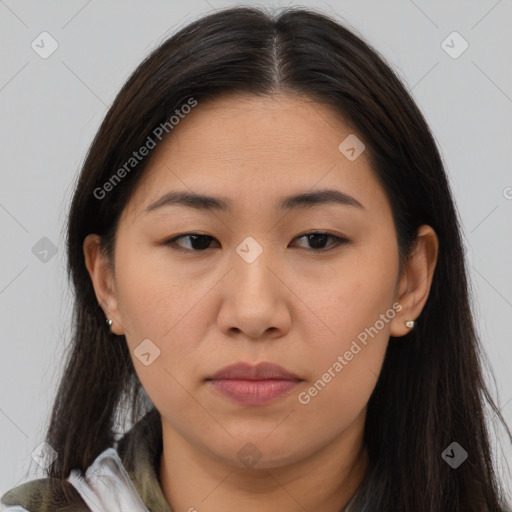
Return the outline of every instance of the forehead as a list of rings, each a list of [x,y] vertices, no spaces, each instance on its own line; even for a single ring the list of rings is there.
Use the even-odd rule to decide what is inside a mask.
[[[296,163],[307,152],[317,158],[320,152],[337,156],[340,137],[353,131],[343,119],[330,107],[303,96],[280,95],[262,96],[236,94],[218,98],[199,104],[191,113],[181,120],[179,125],[157,150],[154,155],[156,162],[165,153],[190,157],[215,159],[220,158],[238,161],[243,161],[256,155],[281,162],[286,158]]]
[[[161,141],[153,151],[141,182],[133,197],[132,207],[140,210],[166,191],[178,189],[231,197],[233,203],[248,200],[256,200],[262,205],[267,202],[274,207],[277,199],[293,192],[334,187],[348,194],[374,201],[383,194],[364,150],[355,160],[350,160],[340,149],[340,144],[349,137],[358,137],[348,123],[331,107],[303,96],[282,95],[264,96],[238,94],[228,95],[198,104],[190,113],[183,117],[168,136]]]

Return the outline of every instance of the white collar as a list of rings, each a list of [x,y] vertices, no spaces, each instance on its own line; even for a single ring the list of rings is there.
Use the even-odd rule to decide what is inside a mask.
[[[78,469],[72,470],[67,480],[74,486],[90,509],[95,512],[149,512],[128,475],[117,452],[114,448],[108,448],[99,455],[87,469],[84,476]]]

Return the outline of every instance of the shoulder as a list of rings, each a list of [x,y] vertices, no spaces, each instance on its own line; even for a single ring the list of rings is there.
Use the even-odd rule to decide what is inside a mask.
[[[33,480],[20,485],[10,490],[0,498],[0,512],[72,512],[91,512],[75,488],[67,481],[54,478],[42,478],[44,479]]]

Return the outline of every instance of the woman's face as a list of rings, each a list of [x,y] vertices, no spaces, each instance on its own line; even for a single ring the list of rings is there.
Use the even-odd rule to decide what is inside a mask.
[[[370,165],[357,134],[328,107],[303,98],[288,96],[263,97],[236,95],[198,104],[153,151],[148,168],[119,220],[110,295],[102,300],[106,315],[114,320],[113,331],[125,335],[138,377],[162,417],[164,433],[206,454],[237,467],[258,459],[258,467],[272,467],[297,462],[342,439],[360,439],[368,400],[379,376],[390,334],[400,336],[407,332],[399,271],[398,249],[390,205]],[[272,362],[296,376],[295,380],[283,379],[251,381],[236,372],[227,379],[209,380],[216,372],[235,363],[254,364]],[[211,195],[212,201],[171,201],[170,193]],[[307,237],[317,230],[328,234]],[[203,235],[195,239],[188,234]]]

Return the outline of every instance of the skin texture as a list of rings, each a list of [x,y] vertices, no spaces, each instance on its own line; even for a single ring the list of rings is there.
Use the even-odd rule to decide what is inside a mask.
[[[99,236],[90,234],[83,243],[86,262],[99,302],[108,318],[113,319],[112,332],[125,335],[139,379],[162,416],[163,440],[160,479],[164,493],[174,511],[262,510],[338,512],[352,496],[367,469],[367,455],[362,442],[367,403],[377,381],[390,336],[402,336],[410,332],[404,321],[417,319],[427,299],[438,252],[438,240],[432,228],[422,225],[405,273],[399,275],[397,241],[389,202],[370,165],[365,152],[351,162],[337,147],[354,130],[330,108],[303,97],[281,94],[267,97],[231,95],[201,103],[153,150],[148,167],[120,219],[112,263],[99,250]],[[263,361],[274,362],[304,379],[291,393],[266,406],[244,407],[219,394],[204,380],[223,367],[239,361],[255,364]],[[286,212],[276,210],[273,203],[285,195],[331,187],[354,197],[365,207],[325,204]],[[233,203],[230,211],[201,211],[181,206],[166,206],[147,213],[143,210],[171,189],[226,197]],[[367,343],[306,405],[298,400],[351,346],[353,341],[390,309],[395,313]],[[133,352],[147,338],[160,349],[160,356],[146,367]],[[200,252],[188,237],[166,246],[167,239],[190,232],[213,236],[210,247]],[[249,236],[264,250],[254,262],[248,263],[235,250]],[[300,236],[320,229],[350,241],[337,246],[335,239],[326,238],[317,246]],[[250,467],[236,455],[249,442],[260,459]]]

